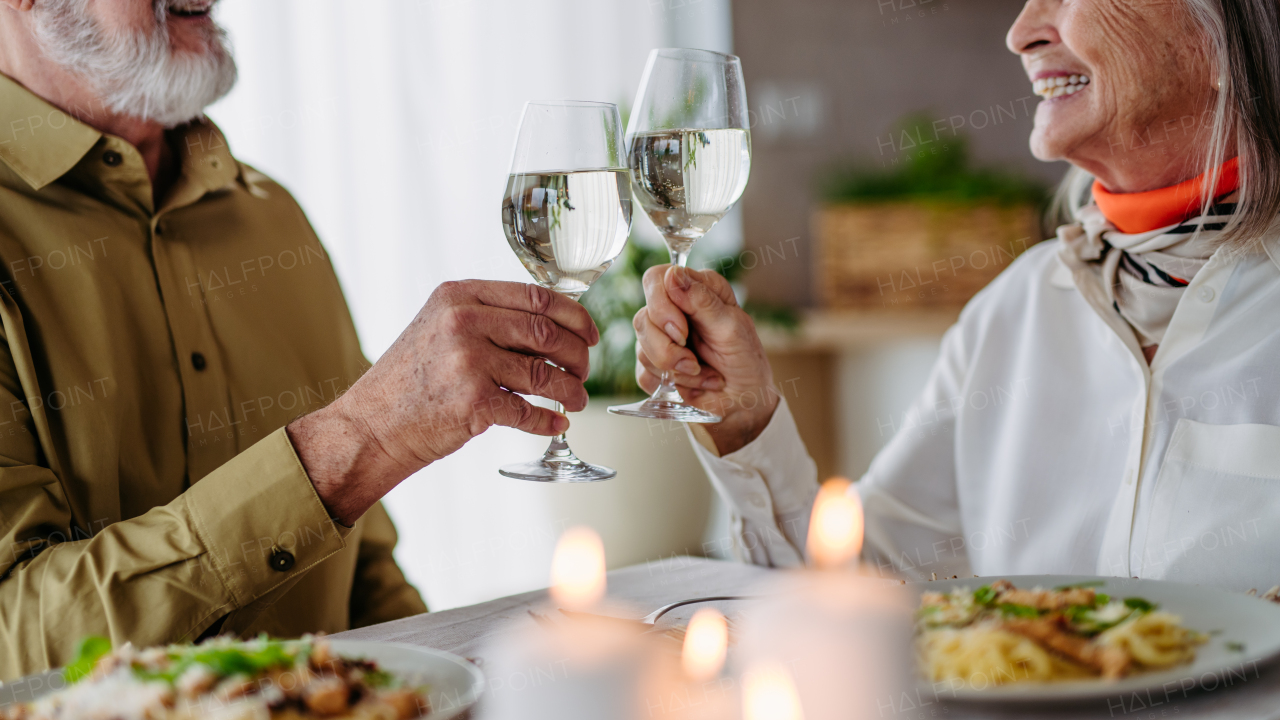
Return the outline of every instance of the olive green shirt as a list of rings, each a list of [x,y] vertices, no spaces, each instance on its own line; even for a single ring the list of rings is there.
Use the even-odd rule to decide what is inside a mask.
[[[159,209],[140,153],[128,142],[92,129],[0,74],[0,574],[0,680],[65,664],[82,636],[97,634],[139,645],[195,640],[222,620],[221,632],[283,636],[337,631],[427,611],[392,559],[396,531],[378,504],[350,529],[330,520],[283,429],[287,423],[334,400],[368,367],[330,260],[296,202],[282,187],[232,157],[219,130],[204,120],[167,133],[181,170]]]

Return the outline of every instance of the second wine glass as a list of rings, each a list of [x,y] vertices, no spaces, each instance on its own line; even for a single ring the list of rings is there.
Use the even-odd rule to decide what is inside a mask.
[[[663,237],[673,264],[683,268],[695,243],[735,205],[745,189],[750,171],[751,149],[745,88],[739,57],[704,50],[667,48],[651,51],[627,130],[630,174],[636,197]],[[663,372],[659,386],[650,398],[635,404],[610,407],[608,411],[617,415],[698,423],[719,423],[722,417],[685,403],[671,372]]]
[[[622,149],[621,124],[617,108],[614,104],[579,101],[525,104],[502,209],[502,222],[509,245],[538,284],[577,301],[610,266],[625,246],[630,229],[632,201]],[[508,477],[541,482],[594,482],[617,476],[613,469],[584,462],[573,453],[563,433],[554,437],[542,459],[501,468],[500,473]]]

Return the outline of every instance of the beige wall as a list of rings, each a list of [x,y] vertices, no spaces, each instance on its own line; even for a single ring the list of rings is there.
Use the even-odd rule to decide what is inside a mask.
[[[746,250],[756,252],[743,265],[755,265],[746,282],[754,299],[805,306],[814,304],[809,216],[816,200],[815,181],[822,170],[844,159],[876,164],[891,159],[902,138],[893,138],[890,129],[903,114],[920,110],[940,122],[938,138],[944,145],[954,124],[967,131],[977,161],[1010,166],[1052,183],[1062,176],[1065,165],[1038,163],[1026,148],[1036,101],[1017,58],[1004,47],[1004,35],[1024,3],[1016,0],[733,0],[734,48],[742,58],[754,117],[752,178],[743,200]],[[927,131],[920,140],[934,140]]]

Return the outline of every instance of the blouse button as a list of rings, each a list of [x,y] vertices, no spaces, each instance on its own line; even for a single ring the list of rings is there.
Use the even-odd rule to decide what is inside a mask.
[[[120,153],[113,150],[109,150],[103,153],[102,159],[105,164],[110,167],[117,167],[122,163],[123,159],[122,155]]]
[[[191,356],[191,362],[196,371],[203,371],[207,366],[206,358],[199,352],[193,352]]]
[[[1201,288],[1199,295],[1200,298],[1203,302],[1208,303],[1213,301],[1215,297],[1215,291],[1210,287],[1206,286]]]

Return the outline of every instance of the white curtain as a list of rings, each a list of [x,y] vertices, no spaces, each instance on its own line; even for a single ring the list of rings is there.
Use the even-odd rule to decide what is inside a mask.
[[[241,72],[238,87],[208,113],[226,131],[233,154],[279,180],[299,199],[334,260],[368,357],[375,361],[405,327],[440,282],[464,278],[530,280],[505,243],[499,221],[499,203],[522,105],[531,99],[588,99],[630,104],[649,48],[669,44],[729,49],[728,0],[271,0],[222,0],[217,17],[232,35]],[[565,525],[581,521],[607,523],[620,509],[592,507],[591,497],[618,504],[603,491],[519,483],[495,474],[501,463],[535,458],[546,441],[495,428],[400,486],[387,500],[401,533],[400,564],[436,610],[545,585],[551,547]],[[717,232],[719,246],[734,247],[739,240],[733,222]],[[672,502],[680,498],[650,498],[649,503]]]

